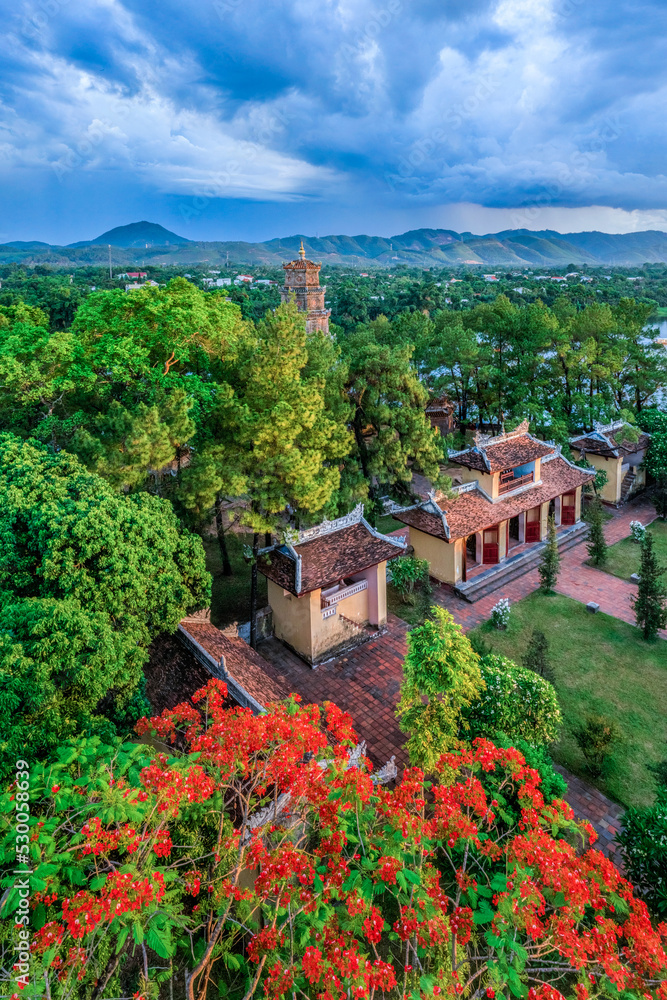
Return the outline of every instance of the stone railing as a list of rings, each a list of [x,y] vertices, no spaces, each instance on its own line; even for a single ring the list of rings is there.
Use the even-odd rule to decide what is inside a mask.
[[[368,580],[362,580],[328,595],[322,595],[321,600],[322,608],[328,608],[356,594],[368,589]]]

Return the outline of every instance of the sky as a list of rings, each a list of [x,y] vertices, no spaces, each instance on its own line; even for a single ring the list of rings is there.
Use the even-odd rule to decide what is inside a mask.
[[[392,235],[424,226],[485,233],[514,228],[624,232],[667,228],[667,129],[667,8],[664,0],[323,0],[206,0],[194,5],[175,0],[20,0],[5,9],[0,47],[0,241],[36,239],[59,244],[93,238],[111,227],[147,219],[192,239],[257,241],[295,233]]]

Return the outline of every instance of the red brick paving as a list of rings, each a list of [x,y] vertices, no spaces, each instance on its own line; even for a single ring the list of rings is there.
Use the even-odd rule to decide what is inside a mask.
[[[619,865],[620,861],[620,852],[614,838],[622,825],[621,821],[623,808],[609,799],[593,786],[561,767],[556,768],[562,774],[568,785],[566,799],[572,808],[577,818],[588,820],[597,832],[598,838],[594,846]]]
[[[357,731],[367,743],[369,755],[376,766],[381,766],[394,755],[399,771],[408,763],[403,745],[405,738],[397,725],[395,714],[402,678],[402,664],[406,651],[407,623],[389,614],[386,632],[351,651],[313,669],[275,639],[263,641],[258,650],[279,672],[282,678],[308,702],[331,700],[353,717]],[[558,592],[585,603],[594,598],[604,612],[635,624],[628,598],[635,590],[634,585],[584,565],[587,556],[586,545],[582,543],[562,554]],[[590,821],[598,834],[597,847],[613,858],[618,852],[613,840],[619,828],[622,808],[586,782],[561,768],[568,785],[567,799],[578,817]],[[434,591],[434,601],[451,611],[456,620],[466,631],[489,619],[491,609],[501,596],[515,603],[539,587],[539,574],[535,569],[472,605],[455,596],[450,588],[439,586]],[[646,524],[656,516],[653,508],[640,500],[615,512],[605,527],[606,540],[611,544],[630,535],[629,521],[637,519]]]
[[[381,766],[394,756],[400,772],[407,763],[407,755],[403,748],[405,737],[397,725],[395,711],[403,676],[402,665],[406,652],[405,636],[408,629],[408,624],[393,615],[389,615],[386,630],[378,636],[344,654],[314,668],[310,667],[274,637],[259,644],[258,652],[274,666],[287,684],[306,701],[320,703],[329,699],[352,716],[358,733],[367,742],[369,755],[376,766]]]
[[[561,569],[555,591],[585,604],[592,600],[599,604],[601,611],[634,625],[635,619],[630,600],[636,593],[636,585],[584,564],[588,557],[585,540],[561,554]],[[498,589],[472,605],[456,596],[451,588],[441,585],[434,591],[434,601],[451,612],[456,621],[466,630],[473,628],[489,619],[491,610],[500,598],[508,598],[511,603],[517,602],[537,589],[541,585],[537,568],[512,581],[499,585]],[[612,511],[612,518],[605,526],[605,537],[610,545],[630,535],[630,521],[639,520],[646,525],[655,519],[655,509],[645,501],[639,500],[620,509]],[[667,632],[662,632],[663,637],[667,638]]]

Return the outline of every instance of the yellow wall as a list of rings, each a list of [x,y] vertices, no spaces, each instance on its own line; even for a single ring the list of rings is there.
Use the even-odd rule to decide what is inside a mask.
[[[600,494],[602,499],[610,503],[619,503],[621,496],[621,484],[623,476],[621,471],[622,465],[622,458],[606,458],[603,456],[586,453],[585,458],[589,465],[597,469],[602,469],[607,473],[608,481],[605,485]],[[581,453],[577,449],[573,449],[573,454],[578,461],[581,457]]]
[[[548,522],[549,502],[541,503],[540,518],[541,523],[540,532],[540,537],[542,541],[547,537],[548,527]]]
[[[507,553],[506,544],[507,546],[507,522],[506,520],[499,523],[498,528],[499,557],[499,561],[501,561],[506,557]]]
[[[268,583],[268,600],[273,612],[274,634],[300,654],[309,658],[312,644],[311,633],[312,595],[305,595],[299,598],[283,591],[281,587],[269,579]],[[317,595],[318,614],[320,601],[320,591],[313,592]]]
[[[268,600],[273,612],[274,634],[311,663],[317,663],[326,658],[328,653],[350,639],[350,627],[341,620],[340,615],[354,622],[361,624],[369,621],[369,602],[377,602],[377,621],[373,624],[384,624],[387,618],[386,601],[386,561],[356,576],[355,580],[368,579],[368,588],[337,603],[338,614],[322,619],[321,589],[298,597],[284,592],[282,588],[268,579]]]
[[[498,494],[499,473],[485,473],[461,467],[461,474],[462,482],[466,483],[475,481],[479,483],[480,487],[493,499],[497,498]]]
[[[450,543],[410,527],[410,540],[416,558],[428,560],[430,575],[441,582],[453,584],[458,582],[461,578],[462,572],[462,539]]]
[[[368,621],[368,591],[364,590],[345,599],[338,602],[338,612],[348,618],[352,620],[360,623]],[[330,620],[328,619],[323,622],[324,625],[328,625]]]
[[[575,495],[575,522],[580,521],[581,517],[582,488],[581,486],[576,488]]]

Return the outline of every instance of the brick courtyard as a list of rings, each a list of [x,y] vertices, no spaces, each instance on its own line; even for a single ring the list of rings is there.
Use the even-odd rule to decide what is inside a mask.
[[[381,766],[394,755],[399,771],[408,763],[403,744],[405,739],[396,722],[395,714],[402,678],[402,664],[406,651],[407,623],[390,614],[385,632],[366,643],[313,669],[274,638],[261,643],[258,650],[275,668],[282,683],[300,694],[307,701],[322,702],[329,699],[352,715],[359,735],[368,743],[369,755],[376,766]],[[562,554],[557,592],[581,602],[596,601],[603,612],[634,624],[630,599],[637,589],[630,583],[585,565],[588,555],[584,541]],[[567,799],[578,818],[589,819],[598,834],[597,847],[613,858],[617,852],[614,842],[623,809],[585,781],[559,768],[568,783]],[[539,587],[539,574],[535,569],[471,605],[455,596],[450,588],[439,586],[434,591],[433,600],[450,611],[457,622],[467,631],[489,619],[491,609],[501,596],[517,602]],[[630,535],[630,521],[637,519],[646,524],[655,518],[654,508],[641,499],[612,512],[612,519],[604,526],[609,545]]]
[[[561,554],[561,566],[556,591],[584,604],[593,601],[599,604],[601,611],[634,625],[635,621],[630,599],[637,593],[636,585],[600,570],[585,565],[588,558],[586,543],[582,542]],[[455,620],[466,630],[476,627],[489,619],[492,607],[502,598],[508,598],[512,604],[519,601],[537,589],[540,584],[538,570],[534,569],[513,581],[499,585],[498,589],[472,604],[456,596],[451,588],[441,585],[434,590],[433,601],[451,612]],[[605,537],[610,545],[628,536],[632,519],[647,524],[655,519],[655,509],[641,498],[619,510],[612,510],[612,519],[605,524]],[[667,632],[662,632],[663,637],[667,638]]]

